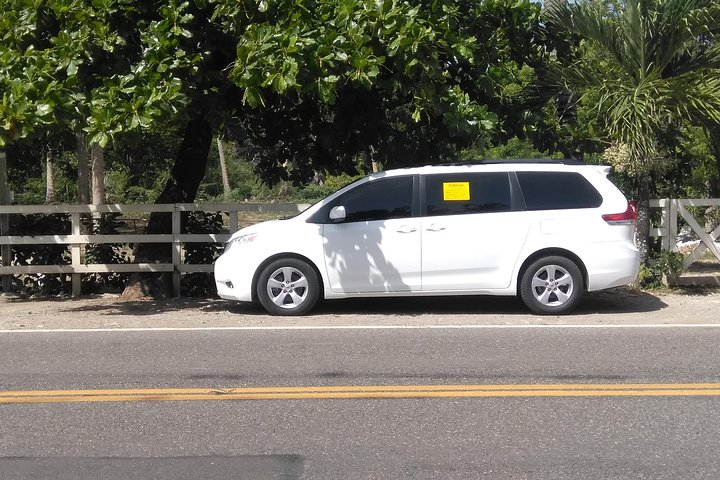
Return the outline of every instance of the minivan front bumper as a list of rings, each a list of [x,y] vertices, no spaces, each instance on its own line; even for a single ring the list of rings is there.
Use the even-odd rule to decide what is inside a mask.
[[[254,266],[240,255],[242,249],[236,248],[227,251],[216,260],[214,266],[214,277],[218,295],[224,299],[248,302],[252,302],[252,278],[255,270]]]

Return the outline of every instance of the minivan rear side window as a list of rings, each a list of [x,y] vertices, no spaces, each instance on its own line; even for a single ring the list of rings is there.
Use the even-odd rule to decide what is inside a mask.
[[[548,210],[594,208],[599,207],[603,201],[602,197],[587,179],[578,173],[572,172],[516,172],[517,177],[523,194],[527,210]]]
[[[425,176],[425,210],[427,216],[453,215],[498,212],[511,211],[511,198],[509,178],[507,172],[492,172],[488,173],[434,174]]]

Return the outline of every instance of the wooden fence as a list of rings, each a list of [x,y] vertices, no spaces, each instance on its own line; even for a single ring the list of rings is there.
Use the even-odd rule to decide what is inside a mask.
[[[119,273],[152,272],[172,272],[174,293],[179,296],[182,273],[212,272],[212,264],[184,264],[184,244],[189,243],[223,243],[242,226],[240,219],[243,214],[254,213],[297,213],[307,208],[308,204],[270,203],[261,204],[243,203],[229,204],[98,205],[66,205],[32,206],[0,205],[0,274],[3,280],[3,292],[10,291],[12,275],[25,274],[71,274],[72,293],[75,297],[80,294],[82,274],[110,272]],[[678,221],[683,220],[701,241],[684,260],[684,271],[697,260],[704,251],[709,250],[720,262],[720,247],[717,242],[720,232],[720,226],[707,233],[688,209],[692,207],[720,207],[720,199],[659,199],[650,201],[651,208],[658,208],[662,211],[660,225],[651,230],[651,234],[661,238],[662,248],[669,251],[676,249],[678,242]],[[82,217],[94,214],[110,213],[127,214],[148,214],[153,212],[166,213],[172,215],[172,228],[169,234],[148,235],[135,233],[127,234],[81,234]],[[92,244],[132,244],[137,243],[166,243],[172,246],[172,263],[149,263],[103,264],[86,263],[84,256],[85,246]],[[14,214],[62,214],[70,216],[70,230],[67,234],[30,236],[14,235],[9,230],[9,217]],[[53,244],[68,245],[71,262],[66,265],[11,265],[12,247],[19,245],[38,245]],[[221,212],[228,216],[222,231],[210,233],[182,233],[182,212]]]
[[[227,241],[231,235],[241,227],[240,218],[243,213],[297,213],[307,208],[307,204],[271,203],[260,204],[239,203],[235,204],[168,204],[146,205],[65,205],[31,206],[0,205],[0,248],[1,258],[0,275],[3,279],[3,292],[10,291],[12,275],[23,274],[70,274],[73,297],[81,294],[81,274],[110,272],[119,273],[154,272],[172,272],[174,293],[179,296],[182,273],[212,272],[213,264],[184,264],[184,244],[189,243],[212,243],[221,244]],[[150,235],[133,233],[129,234],[81,234],[82,217],[94,214],[112,213],[125,214],[148,214],[154,212],[169,213],[173,219],[171,233]],[[86,263],[84,252],[86,246],[92,244],[132,244],[137,243],[166,243],[172,246],[172,263],[149,263],[103,264]],[[30,236],[14,235],[9,230],[9,217],[14,214],[62,214],[70,216],[70,230],[67,234]],[[71,262],[66,265],[11,265],[12,247],[19,245],[43,245],[47,244],[68,245]],[[222,212],[228,216],[221,231],[201,234],[182,233],[182,212]]]
[[[717,242],[720,232],[720,226],[708,233],[688,209],[692,207],[701,207],[705,209],[709,207],[720,207],[720,199],[657,199],[650,201],[650,208],[660,208],[662,213],[659,227],[651,229],[652,236],[661,237],[661,249],[668,251],[673,251],[677,249],[678,243],[678,221],[681,220],[685,222],[700,242],[683,261],[683,270],[687,270],[693,263],[699,259],[703,252],[708,250],[720,261],[720,247]]]

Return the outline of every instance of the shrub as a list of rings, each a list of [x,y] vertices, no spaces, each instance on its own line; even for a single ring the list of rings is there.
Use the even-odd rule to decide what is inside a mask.
[[[223,230],[223,218],[221,213],[191,212],[183,218],[183,233],[214,233]],[[214,296],[216,292],[213,273],[189,273],[184,275],[181,282],[181,295],[188,297],[203,297]],[[211,243],[185,243],[185,264],[211,264],[222,254],[223,246]]]
[[[648,264],[641,265],[639,276],[639,283],[641,287],[648,288],[657,288],[673,282],[682,272],[683,255],[677,252],[663,251],[652,254]]]
[[[85,264],[115,264],[130,263],[130,259],[126,245],[122,244],[89,244],[85,251]],[[115,292],[122,289],[127,280],[127,274],[109,273],[95,273],[83,275],[81,288],[83,294]],[[117,219],[122,215],[115,213],[102,214],[100,218],[89,220],[85,223],[87,229],[94,234],[115,235],[123,223]]]
[[[48,235],[66,235],[70,230],[70,222],[69,215],[61,214],[46,215],[33,214],[31,215],[12,215],[10,222],[11,231],[13,235],[33,236]],[[67,265],[71,263],[70,253],[67,245],[13,245],[11,264],[18,266],[41,265]],[[24,274],[14,276],[15,288],[25,295],[56,295],[69,293],[70,287],[67,274]]]

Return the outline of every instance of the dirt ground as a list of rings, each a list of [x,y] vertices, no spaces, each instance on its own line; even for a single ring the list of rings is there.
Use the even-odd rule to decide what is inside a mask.
[[[371,325],[383,326],[484,325],[546,325],[581,324],[586,325],[621,324],[720,324],[720,288],[706,288],[656,292],[647,292],[619,289],[587,294],[575,312],[566,316],[541,316],[530,314],[518,299],[510,297],[453,297],[341,300],[322,302],[311,315],[300,317],[272,317],[256,306],[217,299],[178,299],[123,301],[116,294],[93,297],[28,299],[0,294],[0,330],[90,329],[107,328],[156,328],[328,326],[348,326]]]

